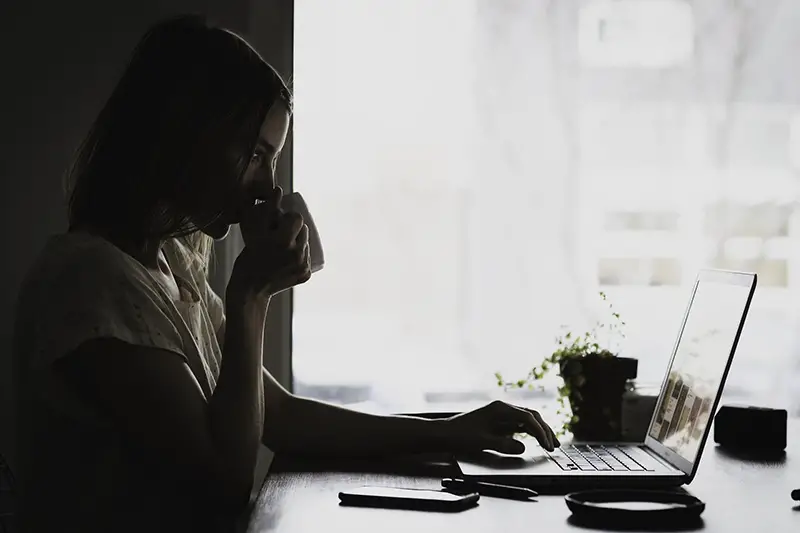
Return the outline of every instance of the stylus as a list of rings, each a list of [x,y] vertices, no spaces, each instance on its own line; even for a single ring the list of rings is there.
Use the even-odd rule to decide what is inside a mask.
[[[447,489],[452,489],[459,492],[466,491],[473,491],[483,496],[522,500],[526,500],[539,495],[536,491],[527,488],[495,484],[491,483],[453,479],[442,479],[442,486]]]

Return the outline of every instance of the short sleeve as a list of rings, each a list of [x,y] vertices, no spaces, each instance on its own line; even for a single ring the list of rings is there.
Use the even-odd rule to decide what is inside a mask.
[[[101,338],[114,338],[130,344],[165,349],[183,356],[183,342],[168,309],[147,272],[138,263],[119,252],[105,249],[89,249],[64,262],[41,279],[32,278],[28,283],[32,290],[26,295],[29,301],[20,302],[31,325],[27,348],[35,365],[47,365],[75,350],[86,341]]]

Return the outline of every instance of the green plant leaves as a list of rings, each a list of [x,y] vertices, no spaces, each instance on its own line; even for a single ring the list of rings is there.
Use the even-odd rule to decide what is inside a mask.
[[[533,390],[535,382],[542,380],[553,368],[561,369],[564,362],[573,359],[585,357],[589,355],[604,357],[615,357],[614,349],[610,344],[605,346],[603,340],[599,335],[601,331],[610,338],[616,335],[625,338],[623,330],[625,323],[609,302],[604,291],[598,291],[601,301],[607,302],[610,318],[607,322],[598,321],[591,330],[577,335],[564,326],[565,331],[556,338],[556,348],[553,353],[545,357],[539,365],[532,368],[525,378],[507,382],[499,372],[494,373],[498,386],[506,390],[527,388]],[[558,387],[558,398],[559,408],[556,414],[567,415],[566,399],[571,397],[579,402],[582,397],[577,389],[581,388],[586,382],[578,367],[577,374],[573,376],[562,376],[563,384]],[[559,437],[570,431],[579,418],[571,412],[569,417],[563,422],[561,430],[555,432]],[[543,390],[543,386],[539,383],[538,388]]]

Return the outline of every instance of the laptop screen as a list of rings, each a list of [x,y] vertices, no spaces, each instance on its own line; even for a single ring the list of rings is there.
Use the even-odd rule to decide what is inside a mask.
[[[696,283],[691,303],[686,316],[681,335],[675,348],[675,355],[670,368],[665,391],[663,391],[649,431],[650,436],[689,462],[695,461],[705,429],[711,418],[711,413],[740,324],[745,309],[749,300],[750,286],[703,279]]]

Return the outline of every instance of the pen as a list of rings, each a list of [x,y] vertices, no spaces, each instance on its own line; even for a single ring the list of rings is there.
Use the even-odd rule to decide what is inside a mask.
[[[536,491],[527,488],[503,485],[490,483],[446,478],[442,480],[442,486],[446,489],[450,489],[456,492],[470,492],[474,491],[483,496],[522,500],[526,500],[539,495]]]
[[[800,489],[796,489],[791,492],[791,498],[796,501],[800,501]]]

